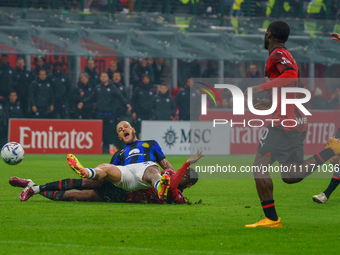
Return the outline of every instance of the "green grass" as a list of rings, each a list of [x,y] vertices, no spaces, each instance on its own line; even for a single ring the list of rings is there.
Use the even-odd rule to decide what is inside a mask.
[[[335,191],[329,203],[320,205],[312,202],[311,196],[325,190],[330,180],[309,178],[298,184],[292,185],[285,184],[279,179],[274,179],[274,193],[277,211],[283,222],[284,229],[248,229],[243,226],[263,218],[263,214],[252,178],[234,179],[203,178],[193,187],[185,192],[191,203],[202,199],[203,203],[195,205],[157,205],[69,202],[55,202],[38,195],[25,202],[21,202],[18,198],[21,189],[11,187],[8,183],[8,179],[13,176],[32,179],[38,184],[76,176],[68,167],[65,156],[57,155],[28,155],[19,166],[9,166],[2,162],[0,164],[0,254],[154,254],[337,254],[339,249],[340,202],[339,191]],[[86,166],[93,166],[109,160],[109,155],[91,156],[82,155],[78,157]],[[225,159],[233,165],[251,164],[254,156],[240,156],[232,155]],[[182,156],[168,156],[169,160],[176,168],[180,167],[186,158]]]

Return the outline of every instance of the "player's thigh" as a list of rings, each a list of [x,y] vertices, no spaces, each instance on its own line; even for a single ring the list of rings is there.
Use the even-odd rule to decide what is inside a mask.
[[[118,184],[121,180],[121,171],[117,166],[110,164],[103,164],[99,165],[95,168],[97,172],[99,175],[103,175],[105,178],[107,180],[115,184]]]
[[[69,190],[64,192],[64,197],[71,201],[82,201],[97,202],[102,201],[100,197],[93,191],[95,190]]]

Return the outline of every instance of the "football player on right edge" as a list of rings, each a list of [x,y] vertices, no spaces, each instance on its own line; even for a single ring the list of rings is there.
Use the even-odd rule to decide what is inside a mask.
[[[248,224],[244,227],[255,228],[261,227],[270,228],[282,228],[281,218],[278,217],[276,212],[273,195],[273,183],[269,172],[263,170],[262,166],[270,166],[276,161],[280,162],[280,167],[287,169],[292,169],[292,171],[281,171],[281,177],[284,182],[290,184],[299,182],[312,173],[317,167],[336,155],[340,155],[340,140],[333,138],[329,138],[326,148],[308,159],[304,160],[303,155],[303,149],[307,128],[307,121],[294,125],[293,120],[301,119],[305,120],[304,114],[294,105],[292,104],[286,106],[287,113],[283,113],[279,103],[276,110],[273,114],[273,118],[281,121],[269,125],[261,137],[255,160],[253,165],[258,166],[261,170],[254,173],[257,192],[261,201],[262,208],[265,214],[265,218],[253,224]],[[252,93],[255,98],[256,94],[263,91],[267,91],[271,96],[273,88],[290,87],[295,87],[300,86],[299,81],[299,72],[298,67],[294,59],[290,53],[284,46],[290,34],[290,27],[286,22],[279,20],[271,23],[268,27],[265,34],[265,49],[269,51],[269,56],[266,67],[266,74],[271,80],[257,86],[252,86]],[[254,106],[258,109],[269,109],[271,106],[271,101],[262,99]],[[297,93],[290,93],[286,96],[291,99],[298,97]],[[280,89],[277,96],[278,102],[282,102]]]
[[[335,156],[330,159],[331,163],[336,167],[338,171],[334,171],[330,182],[328,186],[325,191],[319,194],[312,197],[313,201],[317,203],[327,203],[330,196],[340,183],[340,158],[339,156]],[[340,34],[336,33],[332,33],[330,34],[333,38],[331,39],[334,40],[340,43]],[[340,139],[340,128],[339,128],[336,133],[335,138]]]

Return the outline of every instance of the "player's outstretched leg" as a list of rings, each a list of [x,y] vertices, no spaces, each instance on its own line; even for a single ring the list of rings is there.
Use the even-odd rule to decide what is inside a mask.
[[[162,174],[160,181],[159,179],[158,189],[157,187],[158,195],[159,199],[164,200],[168,199],[167,198],[168,191],[170,184],[170,177],[168,175],[164,174],[163,176]]]
[[[69,165],[80,177],[89,179],[98,180],[99,182],[103,180],[104,178],[109,181],[116,185],[121,182],[121,172],[117,166],[110,164],[101,164],[99,165],[95,168],[85,168],[74,155],[70,154],[68,155],[67,156],[67,160]]]
[[[67,160],[69,165],[80,177],[85,178],[90,178],[88,179],[94,178],[95,174],[95,173],[94,169],[90,168],[84,168],[77,158],[72,154],[68,154],[67,156]]]
[[[11,177],[9,180],[9,184],[14,187],[19,187],[26,188],[28,186],[33,186],[34,184],[34,182],[30,179],[22,179],[18,177]]]
[[[284,167],[295,169],[299,169],[299,171],[282,171],[281,176],[283,181],[290,184],[299,182],[314,172],[319,166],[323,164],[336,155],[340,155],[340,140],[333,137],[329,138],[329,139],[325,149],[316,154],[300,163],[294,162],[280,164]]]

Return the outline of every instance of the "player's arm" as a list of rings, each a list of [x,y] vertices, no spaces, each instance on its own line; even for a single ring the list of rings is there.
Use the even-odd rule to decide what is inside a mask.
[[[194,157],[188,158],[181,168],[172,176],[171,176],[169,189],[168,194],[168,198],[167,196],[168,201],[172,201],[176,196],[177,194],[177,190],[179,183],[181,179],[185,173],[188,167],[192,164],[196,163],[199,159],[203,157],[202,151],[197,151],[197,153]]]
[[[164,153],[163,153],[161,148],[157,142],[158,141],[155,141],[154,150],[155,155],[156,159],[156,162],[161,166],[163,170],[168,169],[170,169],[174,171],[176,170],[173,167],[165,157]]]
[[[298,74],[296,70],[292,68],[287,68],[276,78],[272,80],[265,83],[260,84],[259,87],[263,90],[261,91],[268,90],[269,90],[275,87],[283,87],[292,83],[293,82],[297,82],[298,76]]]
[[[171,170],[175,171],[175,170],[168,160],[165,158],[164,157],[161,161],[157,161],[157,163],[161,166],[163,170],[167,169],[171,169]]]
[[[257,98],[258,104],[257,102],[254,106],[255,109],[260,110],[265,110],[270,109],[272,104],[271,100],[265,98],[261,99]]]
[[[284,70],[278,77],[269,81],[256,86],[251,87],[252,89],[253,98],[255,98],[257,94],[263,91],[269,90],[275,87],[277,88],[286,86],[294,82],[297,82],[298,76],[298,75],[295,69],[289,69],[291,68]],[[244,94],[246,95],[247,93],[247,89]]]

